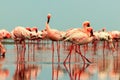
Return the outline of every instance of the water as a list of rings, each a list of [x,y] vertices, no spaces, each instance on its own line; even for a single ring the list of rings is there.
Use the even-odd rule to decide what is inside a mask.
[[[52,46],[52,42],[50,41],[41,41],[38,43],[35,41],[29,41],[29,45],[27,41],[26,47],[26,51],[24,48],[23,49],[21,44],[18,44],[18,47],[16,46],[12,40],[6,40],[4,43],[4,45],[7,50],[6,55],[3,59],[3,57],[0,57],[0,80],[120,80],[120,64],[119,60],[120,52],[119,45],[118,47],[116,42],[115,45],[116,50],[114,53],[107,45],[106,43],[104,46],[104,42],[99,42],[96,47],[93,47],[93,44],[90,43],[87,49],[86,45],[81,45],[80,47],[81,53],[89,59],[92,63],[88,63],[86,60],[84,64],[84,62],[80,55],[75,51],[75,46],[73,46],[71,54],[71,58],[69,63],[69,57],[68,60],[67,59],[66,63],[63,63],[65,59],[70,51],[70,48],[72,44],[68,43],[61,42],[57,44],[57,42],[54,42],[54,46]],[[60,54],[58,58],[58,56],[59,52]]]

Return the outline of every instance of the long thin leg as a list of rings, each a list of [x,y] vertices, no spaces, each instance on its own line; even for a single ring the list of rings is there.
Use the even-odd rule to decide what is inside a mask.
[[[67,56],[65,60],[64,59],[64,64],[65,64],[68,58],[71,54],[73,49],[73,43],[70,47],[70,51]]]
[[[70,79],[70,80],[74,80],[69,70],[71,68],[68,69],[65,63],[64,66],[69,75]],[[70,66],[69,65],[69,67],[70,67]]]
[[[58,63],[60,63],[60,43],[61,42],[57,41],[57,47],[58,59]]]
[[[80,50],[80,45],[78,50],[80,51],[77,51],[81,56],[82,57],[84,62],[85,62],[86,59],[87,62],[91,63],[91,61],[90,61],[84,56],[82,54]],[[84,60],[84,59],[85,59],[85,60]]]
[[[54,41],[52,41],[52,80],[54,80]]]

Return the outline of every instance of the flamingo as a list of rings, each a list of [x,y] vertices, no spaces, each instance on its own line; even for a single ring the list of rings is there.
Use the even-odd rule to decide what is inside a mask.
[[[117,31],[112,31],[108,33],[111,35],[113,40],[119,40],[120,38],[120,32],[116,30]]]
[[[90,27],[90,21],[84,21],[82,24],[83,28]]]
[[[112,41],[112,36],[106,31],[105,30],[103,27],[102,31],[95,31],[94,34],[95,35],[97,40],[102,41]]]
[[[10,32],[4,29],[2,29],[1,28],[0,33],[2,37],[2,39],[7,39],[11,38],[11,36]]]
[[[49,22],[51,17],[51,14],[48,14],[48,16],[47,16],[47,22],[46,22],[46,32],[47,32],[47,37],[48,37],[48,39],[52,40],[52,51],[53,51],[53,53],[54,53],[54,41],[59,41],[63,39],[63,36],[62,36],[63,34],[61,32],[55,29],[51,29],[49,25]],[[59,57],[60,55],[59,55],[59,51],[60,51],[59,49],[60,49],[60,45],[58,44],[58,42],[57,42],[57,51],[58,51],[58,62],[60,62],[60,58]],[[54,54],[53,55],[54,55]]]
[[[87,32],[87,28],[90,27],[90,22],[88,21],[84,21],[82,24],[82,28],[74,28],[67,30],[65,36],[64,34],[64,39],[72,34],[77,31],[80,31]]]
[[[26,48],[25,45],[25,39],[29,39],[34,38],[36,34],[34,34],[34,33],[27,30],[23,27],[21,26],[17,26],[16,28],[12,30],[11,35],[15,42],[16,41],[20,41],[21,44],[23,41],[23,47]]]
[[[93,34],[93,30],[90,26],[87,30],[88,32],[87,33],[80,31],[74,33],[65,39],[64,41],[68,41],[77,45],[81,45],[90,43],[90,42],[94,41],[95,38]],[[80,49],[79,48],[81,47],[78,47],[79,51],[76,49],[76,52],[79,53],[84,61],[85,62],[85,60],[83,59],[85,59],[89,62],[90,62],[86,57],[82,55]],[[64,61],[64,64],[68,58],[69,57],[71,53],[73,48],[74,48],[73,45],[72,43],[71,47],[70,52]],[[88,34],[89,32],[91,35],[90,37]]]
[[[80,31],[75,32],[64,40],[65,41],[69,41],[73,43],[81,45],[84,44],[88,43],[93,41],[94,37],[93,36],[93,32],[91,27],[90,27],[87,29],[87,33]],[[91,38],[89,35],[87,34],[91,34]]]
[[[103,28],[102,31],[95,31],[94,34],[96,36],[96,40],[99,41],[104,41],[104,45],[103,43],[104,47],[105,45],[106,40],[109,44],[109,46],[114,52],[113,40],[111,34],[109,32],[105,31],[107,29]],[[96,44],[97,43],[93,44],[96,45]]]
[[[116,31],[112,31],[108,33],[112,36],[112,40],[115,41],[114,44],[115,47],[118,47],[119,46],[118,42],[120,38],[120,31],[114,30]]]

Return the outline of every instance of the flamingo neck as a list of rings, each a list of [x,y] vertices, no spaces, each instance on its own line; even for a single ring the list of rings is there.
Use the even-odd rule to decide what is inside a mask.
[[[49,32],[50,32],[50,27],[48,23],[46,23],[46,31]]]

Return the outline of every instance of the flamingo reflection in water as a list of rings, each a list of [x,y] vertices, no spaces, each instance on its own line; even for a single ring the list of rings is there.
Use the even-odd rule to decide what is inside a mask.
[[[70,78],[70,80],[88,80],[90,76],[88,72],[85,71],[86,68],[89,67],[89,64],[84,64],[86,63],[80,64],[73,63],[75,64],[68,63],[70,64],[64,64],[64,66],[66,70],[66,71],[68,74]]]
[[[97,60],[99,61],[97,62],[98,64],[97,63],[98,69],[97,68],[98,72],[98,78],[101,80],[106,80],[107,78],[107,73],[110,67],[111,63],[112,60],[108,59],[107,57],[109,56],[110,57],[112,56],[108,55],[107,54],[106,52],[108,51],[104,51],[107,49],[103,46],[102,58]]]
[[[62,68],[60,64],[55,64],[53,60],[52,62],[52,80],[57,80],[61,79],[64,75],[65,73],[65,69],[63,67]]]
[[[111,80],[120,80],[120,47],[118,46],[116,46],[116,56],[113,56],[113,60],[112,65],[110,68],[111,68],[109,72],[109,76]],[[117,40],[117,44],[120,44],[119,40],[118,42]]]
[[[107,33],[106,28],[102,28],[102,30],[96,31],[94,31],[94,35],[96,36],[96,39],[93,44],[94,49],[96,49],[97,45],[99,45],[99,43],[103,43],[103,46],[104,48],[108,48],[112,49],[113,53],[115,50],[115,48],[113,44],[113,40],[112,36],[108,31]]]
[[[81,64],[80,65],[80,60],[78,64],[76,61],[73,63],[64,64],[66,70],[70,78],[70,80],[92,80],[96,78],[96,79],[101,80],[119,80],[120,78],[120,66],[119,68],[120,64],[119,59],[120,54],[118,53],[120,53],[119,49],[120,49],[118,46],[116,49],[115,54],[118,54],[116,55],[111,54],[110,56],[110,49],[105,47],[103,44],[101,47],[102,48],[96,47],[100,49],[101,49],[99,53],[99,51],[100,50],[96,49],[97,50],[95,55],[93,56],[94,60],[94,63],[88,64],[85,63]],[[113,54],[112,50],[111,51]],[[97,73],[97,77],[96,75]],[[101,51],[102,50],[102,53]]]
[[[1,64],[5,61],[5,57],[2,57],[1,55],[0,60],[0,80],[7,80],[8,76],[9,78],[10,73],[9,69],[5,68],[3,68],[3,64]]]
[[[13,78],[13,80],[31,80],[32,79],[37,80],[37,74],[38,76],[41,71],[41,67],[37,65],[30,63],[27,64],[26,62],[29,62],[31,58],[30,57],[29,55],[27,60],[25,54],[26,49],[24,48],[19,44],[17,53],[17,57],[16,68]],[[34,57],[33,55],[32,57]],[[34,62],[34,59],[33,60]]]
[[[3,29],[1,30],[0,31],[0,56],[1,56],[5,57],[6,49],[2,43],[4,40],[4,39],[8,39],[11,38],[11,35],[7,30]]]

